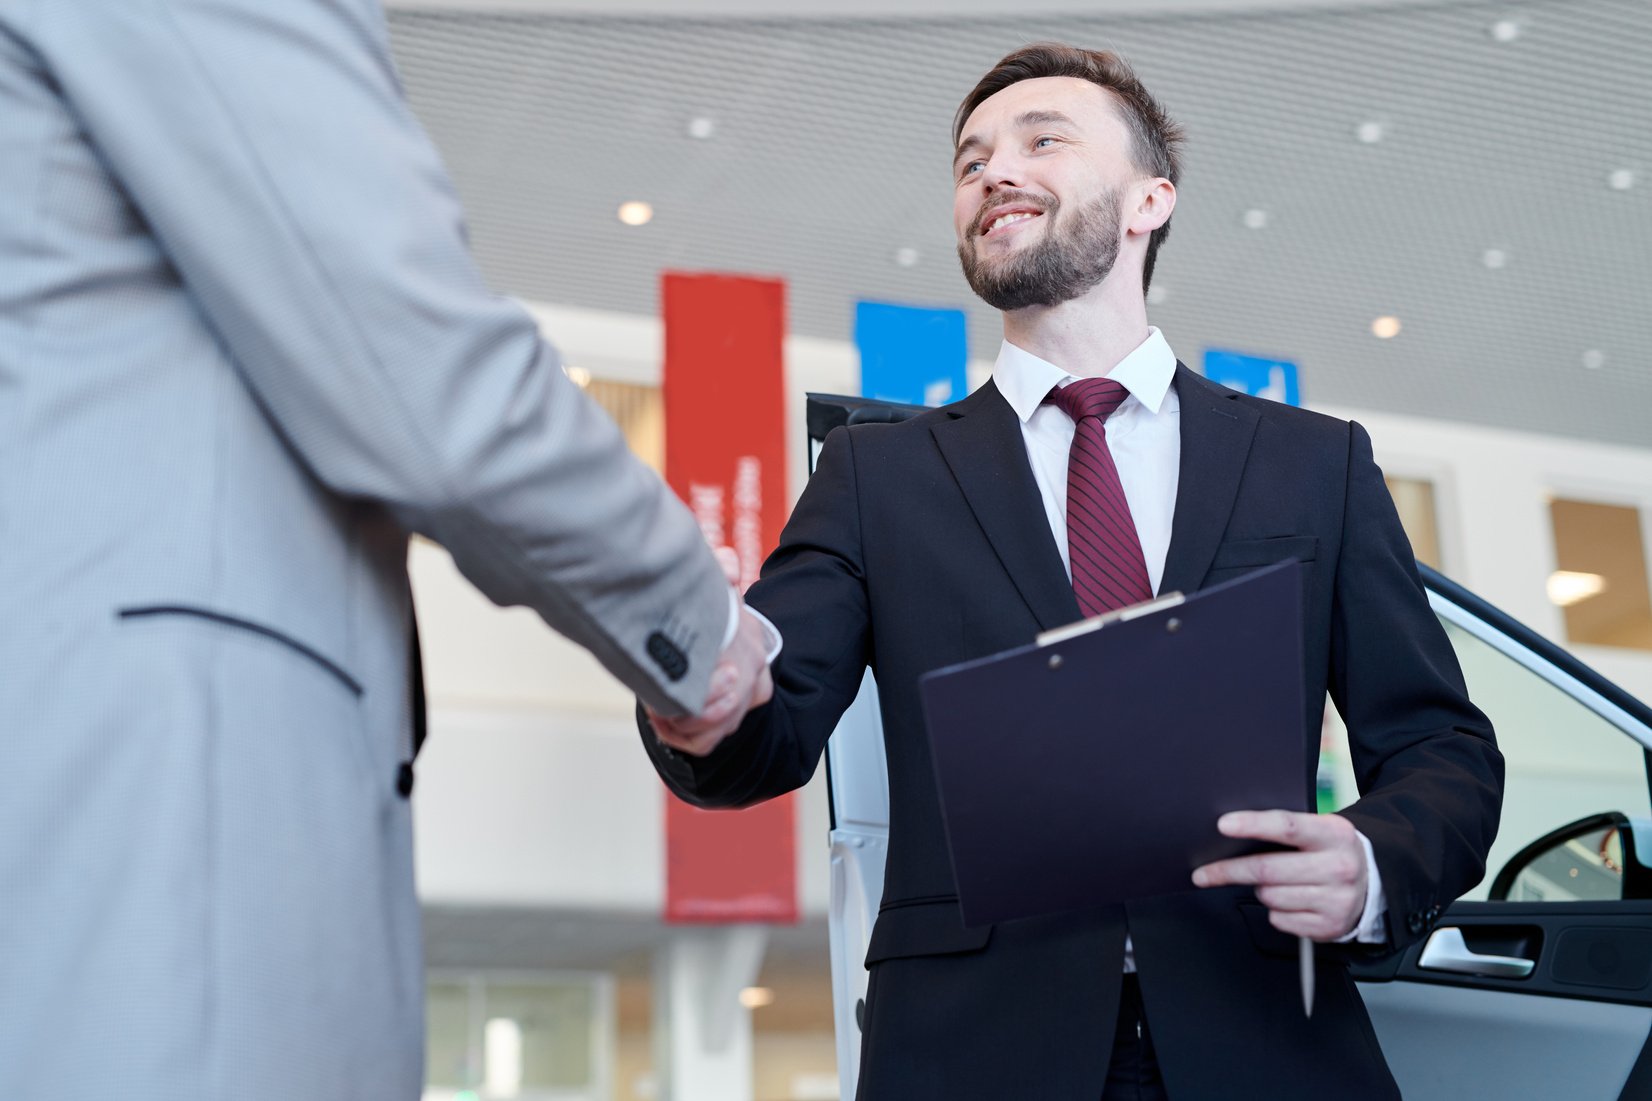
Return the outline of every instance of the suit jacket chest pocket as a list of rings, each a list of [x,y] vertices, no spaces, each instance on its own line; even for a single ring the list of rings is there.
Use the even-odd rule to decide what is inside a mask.
[[[1318,537],[1292,535],[1251,539],[1225,540],[1218,548],[1205,579],[1206,586],[1286,560],[1295,559],[1310,567],[1317,557]]]

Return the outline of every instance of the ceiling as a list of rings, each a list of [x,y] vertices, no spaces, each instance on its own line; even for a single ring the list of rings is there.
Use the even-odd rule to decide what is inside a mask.
[[[883,6],[920,15],[805,19],[732,15],[758,1],[697,0],[698,17],[572,14],[573,0],[539,10],[465,2],[445,10],[422,1],[390,11],[393,42],[412,103],[445,156],[471,218],[473,248],[496,288],[526,299],[654,316],[661,269],[714,269],[785,277],[792,332],[848,340],[857,298],[968,308],[972,357],[991,359],[999,340],[996,314],[973,299],[957,270],[950,227],[949,124],[958,99],[999,56],[1023,42],[1051,38],[1120,50],[1190,133],[1179,204],[1154,282],[1165,295],[1149,312],[1186,361],[1212,346],[1297,361],[1308,403],[1411,413],[1639,446],[1652,444],[1652,12],[1645,0],[1556,0],[1237,9],[1214,1],[1161,5],[1157,13],[933,17],[940,4],[907,0]],[[636,198],[653,204],[655,219],[640,228],[620,224],[617,205]],[[1400,318],[1400,335],[1381,341],[1370,332],[1379,314]],[[711,138],[689,136],[695,118],[712,120]],[[1263,228],[1247,228],[1248,211],[1266,212]],[[1381,140],[1359,140],[1373,122]]]
[[[407,10],[614,16],[739,17],[749,18],[838,19],[849,17],[901,18],[918,17],[948,18],[1002,15],[1004,0],[388,0],[387,7]],[[1042,13],[1206,13],[1227,10],[1252,10],[1264,6],[1272,10],[1300,7],[1318,8],[1435,3],[1439,0],[1269,0],[1263,5],[1254,0],[1040,0],[1036,9]]]

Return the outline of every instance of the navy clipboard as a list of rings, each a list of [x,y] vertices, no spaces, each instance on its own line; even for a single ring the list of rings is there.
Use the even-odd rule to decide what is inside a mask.
[[[1302,567],[1293,559],[1187,596],[1171,596],[1045,634],[1039,643],[925,674],[920,689],[964,923],[977,925],[1192,889],[1191,870],[1209,861],[1275,847],[1221,836],[1214,823],[1223,812],[1245,809],[1309,810],[1309,769],[1302,662]]]

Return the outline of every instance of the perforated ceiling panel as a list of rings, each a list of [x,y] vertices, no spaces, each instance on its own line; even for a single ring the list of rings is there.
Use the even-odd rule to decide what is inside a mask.
[[[997,58],[1018,44],[1047,37],[1120,50],[1190,133],[1179,207],[1154,280],[1166,296],[1150,314],[1190,364],[1209,346],[1287,357],[1302,363],[1307,399],[1648,446],[1652,441],[1652,6],[1644,0],[1554,0],[1510,6],[1478,3],[1163,17],[856,20],[654,19],[427,11],[392,12],[393,39],[411,99],[447,159],[471,218],[475,251],[496,286],[525,299],[654,314],[661,268],[780,274],[787,279],[794,332],[847,340],[857,297],[970,308],[971,355],[991,359],[999,339],[996,313],[974,301],[956,268],[950,222],[949,125],[957,101]],[[620,224],[615,209],[632,198],[651,202],[656,216],[642,228]],[[1379,341],[1369,328],[1379,314],[1400,318],[1400,335]],[[711,120],[711,137],[691,136],[693,119]],[[1361,141],[1361,126],[1375,123],[1381,140]],[[1247,211],[1265,212],[1263,228],[1248,228]]]

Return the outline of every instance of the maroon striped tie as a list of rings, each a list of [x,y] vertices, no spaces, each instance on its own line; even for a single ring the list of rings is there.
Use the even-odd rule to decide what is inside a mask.
[[[1068,460],[1067,529],[1072,582],[1081,611],[1087,617],[1150,599],[1153,594],[1138,535],[1106,438],[1105,421],[1130,394],[1124,386],[1108,378],[1086,378],[1052,390],[1044,401],[1057,405],[1075,421],[1075,433]]]

